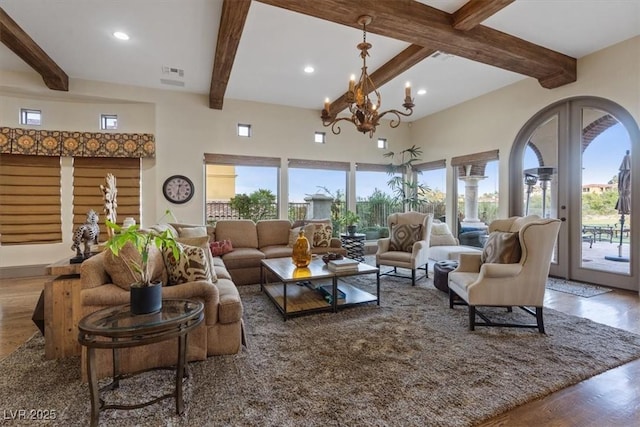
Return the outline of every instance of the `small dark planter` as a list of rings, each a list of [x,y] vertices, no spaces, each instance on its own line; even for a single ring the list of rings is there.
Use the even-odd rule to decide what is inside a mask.
[[[130,287],[130,298],[131,312],[134,314],[146,314],[159,311],[162,307],[162,284],[156,284],[152,286],[140,287]]]
[[[356,232],[357,226],[355,225],[348,225],[347,228],[347,233],[350,235],[354,235]]]

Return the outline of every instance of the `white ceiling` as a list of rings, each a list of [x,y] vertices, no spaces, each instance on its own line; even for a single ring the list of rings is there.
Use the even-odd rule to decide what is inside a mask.
[[[132,85],[194,92],[208,95],[222,4],[222,0],[1,0],[0,5],[49,55],[70,77]],[[350,74],[358,74],[361,64],[356,47],[362,37],[361,31],[252,1],[224,99],[248,100],[320,110],[326,96],[333,100],[345,92]],[[485,21],[484,25],[577,58],[640,34],[640,0],[518,0]],[[411,82],[416,104],[412,121],[526,78],[518,74],[457,57],[442,56],[438,58],[428,58],[380,88],[383,100],[382,109],[401,108],[405,82]],[[370,52],[369,71],[373,71],[403,50],[409,44],[370,33],[366,39],[374,45]],[[6,47],[0,43],[0,69],[27,71],[32,70]],[[177,79],[162,73],[162,65],[184,69],[184,88],[160,84],[160,78]],[[467,0],[419,0],[428,5],[452,13],[465,4]],[[128,32],[132,39],[124,43],[111,36],[116,30]],[[316,71],[311,76],[302,72],[305,65],[312,65]],[[414,95],[419,88],[429,91],[424,96]]]

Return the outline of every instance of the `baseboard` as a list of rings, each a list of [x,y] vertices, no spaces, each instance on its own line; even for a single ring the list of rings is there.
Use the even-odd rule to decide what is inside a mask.
[[[44,265],[30,265],[20,266],[4,267],[0,267],[0,279],[6,279],[26,277],[37,276],[42,276],[47,275],[46,269],[48,265],[42,264]]]

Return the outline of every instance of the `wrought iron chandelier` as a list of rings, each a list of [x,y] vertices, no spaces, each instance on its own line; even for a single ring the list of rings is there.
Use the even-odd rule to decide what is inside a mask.
[[[390,127],[395,128],[399,126],[402,116],[408,117],[412,114],[414,105],[409,84],[407,83],[405,90],[405,96],[403,107],[409,112],[402,112],[394,109],[380,112],[381,102],[380,94],[367,72],[367,66],[366,59],[369,55],[368,50],[372,48],[371,44],[366,42],[366,25],[370,24],[372,19],[369,15],[360,16],[357,22],[363,26],[363,42],[358,44],[356,48],[361,51],[360,56],[363,62],[362,70],[359,81],[356,83],[354,74],[351,78],[346,99],[351,116],[338,118],[331,115],[329,99],[325,99],[321,117],[325,127],[331,126],[332,132],[337,135],[342,131],[338,124],[341,120],[353,123],[359,132],[368,133],[371,139],[381,119],[387,114],[395,116],[390,122]]]

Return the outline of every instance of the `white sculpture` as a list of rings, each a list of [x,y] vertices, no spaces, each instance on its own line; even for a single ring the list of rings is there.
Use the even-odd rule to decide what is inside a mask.
[[[103,194],[105,218],[115,224],[117,217],[116,211],[117,207],[117,198],[116,177],[109,173],[105,179],[105,185],[100,185],[100,188]],[[113,236],[114,232],[113,228],[107,227],[107,231],[109,239]]]

